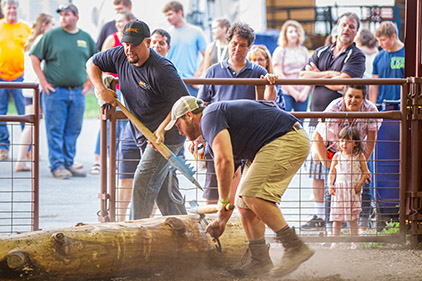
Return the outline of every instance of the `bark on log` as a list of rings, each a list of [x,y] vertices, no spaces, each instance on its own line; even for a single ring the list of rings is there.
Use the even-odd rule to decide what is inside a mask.
[[[208,268],[233,266],[239,262],[247,247],[247,240],[242,230],[239,222],[228,223],[226,231],[220,239],[224,251],[218,252],[210,236],[205,233],[203,224],[197,214],[187,216],[176,216],[146,219],[129,222],[122,222],[85,225],[61,229],[0,236],[0,280],[102,280],[116,277],[135,276],[139,277],[146,276],[156,273],[169,272],[174,269],[181,271],[204,266]]]

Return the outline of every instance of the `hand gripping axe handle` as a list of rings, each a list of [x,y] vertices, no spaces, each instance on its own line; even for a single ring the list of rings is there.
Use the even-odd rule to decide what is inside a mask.
[[[196,204],[196,205],[190,205],[193,207],[189,212],[202,215],[214,213],[217,213],[218,211],[217,206],[216,204],[212,204],[200,206]],[[232,204],[230,203],[224,206],[226,211],[230,211],[234,209],[235,206]]]
[[[191,200],[190,203],[191,208],[190,212],[195,213],[200,215],[200,219],[205,225],[206,227],[209,224],[205,217],[205,214],[211,213],[215,213],[219,210],[217,210],[217,205],[211,205],[199,206],[198,202],[195,200]],[[222,252],[222,247],[219,238],[214,238],[213,240],[215,241],[216,245],[215,245],[218,252]],[[227,204],[225,207],[226,211],[230,211],[234,209],[234,205],[232,204]]]
[[[119,101],[117,99],[116,101],[121,110],[135,126],[146,138],[149,142],[153,144],[154,146],[160,153],[164,158],[168,160],[172,167],[178,170],[190,181],[198,188],[203,191],[203,189],[193,176],[194,172],[192,168],[188,166],[182,158],[176,156],[164,143],[156,144],[156,136],[135,116]]]

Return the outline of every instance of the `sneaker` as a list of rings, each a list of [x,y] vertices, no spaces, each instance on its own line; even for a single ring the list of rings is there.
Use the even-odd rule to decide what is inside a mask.
[[[71,176],[76,177],[86,177],[86,173],[81,171],[79,171],[71,167],[71,168],[66,169],[71,173]]]
[[[332,243],[331,244],[330,249],[338,249],[339,248],[339,244],[334,242]]]
[[[351,247],[352,250],[355,250],[360,248],[360,244],[357,242],[352,242]]]
[[[0,161],[7,160],[8,158],[8,150],[4,149],[1,149],[0,152]]]
[[[317,217],[315,214],[309,221],[301,226],[301,228],[309,229],[314,228],[324,228],[326,224],[325,222],[326,221],[322,219]]]
[[[72,173],[63,167],[60,167],[53,171],[53,177],[60,179],[67,179],[71,177],[72,175]]]

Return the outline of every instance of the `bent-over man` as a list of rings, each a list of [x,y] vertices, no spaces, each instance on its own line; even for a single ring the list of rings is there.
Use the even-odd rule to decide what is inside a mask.
[[[282,277],[293,271],[302,263],[310,258],[314,253],[296,235],[294,230],[287,225],[280,210],[276,204],[280,202],[281,198],[292,178],[305,160],[309,152],[310,147],[308,135],[295,117],[275,107],[273,103],[248,100],[227,101],[214,103],[205,108],[202,100],[191,97],[182,97],[173,106],[171,114],[172,121],[166,126],[167,131],[176,125],[180,134],[184,135],[191,141],[195,140],[202,135],[214,159],[219,191],[218,216],[207,228],[207,232],[216,238],[222,235],[232,212],[224,209],[229,202],[236,201],[252,255],[251,263],[242,268],[242,273],[253,276],[269,273],[276,277]],[[265,240],[265,229],[266,225],[274,231],[286,250],[279,266],[273,268],[273,266]],[[238,188],[237,192],[231,188],[234,171],[240,164],[240,160],[247,160],[252,163],[246,167]]]

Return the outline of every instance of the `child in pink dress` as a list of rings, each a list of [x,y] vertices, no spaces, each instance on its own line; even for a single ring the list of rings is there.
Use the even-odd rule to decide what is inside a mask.
[[[353,127],[344,127],[339,134],[339,151],[334,156],[331,165],[329,176],[329,193],[333,196],[331,200],[331,205],[330,220],[333,221],[333,234],[338,237],[340,234],[342,222],[348,222],[350,227],[351,236],[358,236],[358,223],[359,213],[362,211],[361,206],[361,195],[362,187],[369,173],[367,165],[367,161],[363,153],[364,151],[359,131]],[[352,243],[352,249],[355,249],[360,245],[357,243]],[[338,248],[338,243],[332,243],[331,248]]]

